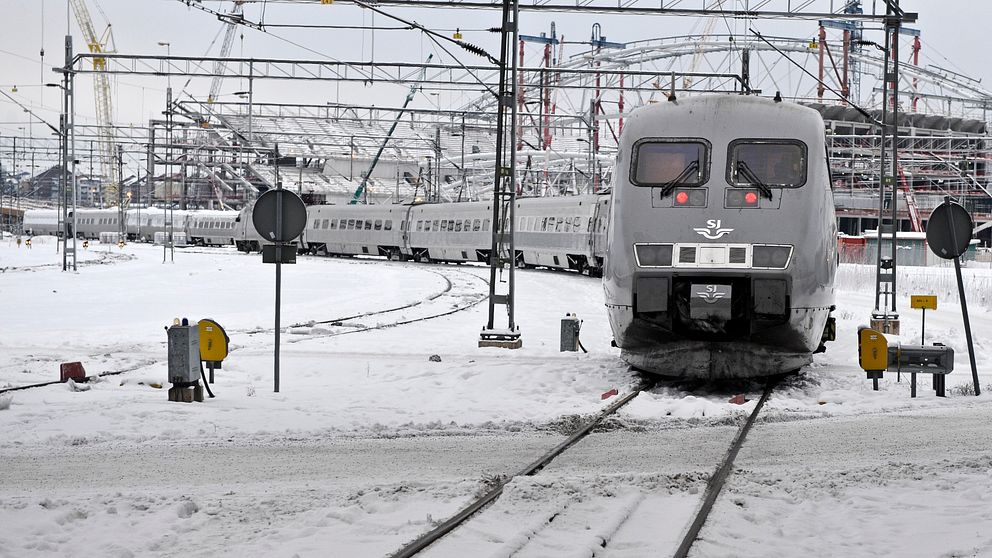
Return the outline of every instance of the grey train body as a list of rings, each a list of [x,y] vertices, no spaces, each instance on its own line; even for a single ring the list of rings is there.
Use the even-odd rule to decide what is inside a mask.
[[[633,366],[662,375],[710,379],[765,376],[795,370],[811,361],[811,355],[818,350],[833,303],[836,266],[836,224],[825,148],[823,122],[818,112],[797,105],[744,96],[707,96],[642,107],[631,115],[622,133],[613,179],[604,285],[608,313],[615,340],[623,358]],[[689,172],[675,177],[676,171],[647,167],[677,156],[680,163],[697,156],[699,164],[675,167]],[[793,164],[779,179],[764,165],[772,155]]]

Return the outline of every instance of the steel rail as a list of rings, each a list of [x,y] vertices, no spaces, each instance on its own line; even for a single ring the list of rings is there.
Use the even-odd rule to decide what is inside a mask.
[[[468,303],[437,314],[402,320],[395,322],[323,334],[311,334],[287,341],[289,343],[297,343],[322,338],[326,338],[391,328],[448,316],[475,307],[488,299],[484,295]],[[448,293],[448,289],[444,292],[439,293],[407,306],[409,308],[438,299]],[[400,310],[400,309],[389,310],[369,313],[368,315],[382,315]],[[479,279],[485,283],[489,283],[483,278],[466,273],[466,275]]]
[[[562,442],[514,475],[500,480],[498,485],[429,532],[419,537],[391,555],[390,558],[408,558],[416,555],[452,531],[476,513],[497,499],[502,493],[506,485],[515,478],[525,476],[533,476],[547,466],[551,461],[588,435],[603,419],[615,413],[645,390],[650,389],[654,384],[654,380],[644,380],[629,393],[614,402],[601,411]]]
[[[144,362],[133,367],[121,370],[105,372],[94,375],[86,376],[80,380],[86,382],[95,379],[109,376],[118,375],[136,370],[154,363],[155,362]],[[19,386],[0,389],[0,394],[11,392],[64,383],[60,380]]]
[[[705,489],[703,502],[687,531],[674,555],[674,558],[686,558],[718,497],[732,469],[734,461],[760,411],[774,389],[784,376],[780,375],[770,378],[761,397],[758,401],[750,415],[735,437],[726,456],[723,461],[709,480]]]

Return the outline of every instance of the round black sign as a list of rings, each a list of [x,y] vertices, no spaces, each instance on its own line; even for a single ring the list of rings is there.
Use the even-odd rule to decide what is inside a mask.
[[[966,251],[972,238],[973,222],[971,216],[961,205],[954,202],[946,201],[934,209],[927,224],[926,233],[927,242],[931,250],[938,256],[945,259],[953,259],[958,257]]]
[[[307,217],[305,204],[297,194],[288,190],[267,190],[257,200],[252,211],[252,221],[258,233],[266,240],[273,242],[288,242],[299,236],[305,227]],[[277,211],[281,207],[281,230],[276,231]]]

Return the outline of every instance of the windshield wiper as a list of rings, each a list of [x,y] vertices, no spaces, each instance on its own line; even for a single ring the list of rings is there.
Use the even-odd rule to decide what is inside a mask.
[[[687,178],[689,174],[699,168],[698,160],[692,160],[679,175],[672,180],[666,183],[662,186],[661,197],[663,198],[670,194],[674,188]]]
[[[741,160],[738,163],[738,172],[743,175],[745,179],[749,181],[750,184],[758,189],[770,200],[772,199],[772,192],[771,188],[760,180],[750,168],[745,161]]]

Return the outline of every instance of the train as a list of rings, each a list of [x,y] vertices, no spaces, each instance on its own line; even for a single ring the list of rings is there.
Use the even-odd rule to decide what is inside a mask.
[[[160,243],[163,234],[167,233],[167,224],[171,221],[175,243],[180,245],[221,246],[234,244],[235,227],[238,211],[209,211],[165,210],[158,208],[126,209],[124,230],[128,240],[147,242],[155,241],[157,235]],[[75,221],[75,236],[85,239],[98,239],[102,233],[120,233],[120,213],[118,209],[97,209],[81,208],[76,210]],[[32,235],[61,235],[58,211],[48,209],[34,209],[25,211],[23,225],[24,233]],[[72,215],[71,210],[68,214],[71,223]]]
[[[696,379],[755,378],[799,370],[834,337],[834,279],[837,267],[837,232],[822,118],[817,111],[795,104],[743,95],[699,96],[644,106],[633,111],[620,135],[618,152],[608,189],[595,194],[515,200],[515,258],[517,267],[539,266],[603,277],[607,315],[620,356],[635,368],[658,375]],[[295,242],[300,253],[337,256],[378,256],[394,260],[457,262],[489,262],[492,239],[492,201],[478,201],[453,204],[308,205],[305,229]],[[266,241],[253,229],[250,205],[239,212],[169,211],[175,230],[194,245],[232,245],[244,252],[260,250]],[[129,210],[124,228],[130,239],[148,240],[164,229],[164,210]],[[95,239],[100,232],[117,230],[117,210],[78,210],[76,233]],[[25,229],[36,234],[54,233],[58,223],[54,216],[41,210],[25,212]]]
[[[299,252],[318,255],[347,256],[373,255],[398,260],[429,262],[489,262],[492,236],[492,202],[466,202],[454,204],[331,205],[308,205],[306,227],[295,243]],[[516,263],[518,267],[538,266],[600,275],[605,257],[605,234],[609,195],[602,193],[567,197],[523,198],[516,201]],[[266,242],[253,226],[251,216],[252,206],[239,211],[189,211],[153,209],[129,209],[124,213],[127,240],[160,242],[169,218],[173,224],[174,241],[178,244],[206,246],[234,246],[242,252],[259,251]],[[119,231],[119,212],[115,209],[76,209],[76,236],[97,239],[101,233]],[[59,226],[56,210],[30,210],[25,213],[24,228],[27,234],[58,234]]]
[[[817,111],[790,103],[744,95],[738,96],[701,96],[640,107],[631,113],[621,134],[613,176],[603,285],[610,324],[622,358],[634,367],[660,375],[711,380],[770,376],[799,370],[833,338],[834,280],[838,263],[836,243],[837,232],[822,118]]]

